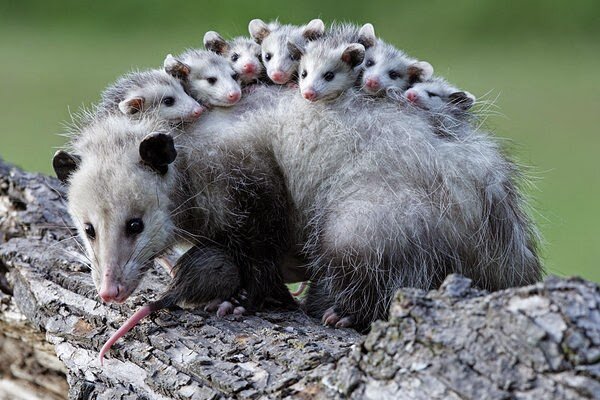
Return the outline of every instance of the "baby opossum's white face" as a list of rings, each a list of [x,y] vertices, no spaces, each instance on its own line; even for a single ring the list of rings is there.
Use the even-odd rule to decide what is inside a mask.
[[[338,97],[341,93],[354,85],[360,72],[365,50],[363,46],[358,44],[343,45],[337,48],[329,48],[317,42],[310,42],[307,47],[306,51],[301,58],[299,70],[299,86],[302,96],[309,101],[330,100]]]
[[[200,104],[186,93],[180,83],[173,78],[168,77],[174,81],[170,84],[156,82],[150,83],[146,86],[139,88],[132,89],[127,95],[125,99],[119,103],[119,108],[124,114],[137,117],[146,112],[156,113],[159,118],[169,121],[170,123],[189,122],[196,120],[202,113],[204,109]]]
[[[459,90],[459,89],[447,83],[438,81],[432,81],[430,82],[424,82],[415,84],[412,88],[408,89],[404,94],[408,101],[421,108],[434,112],[439,112],[466,111],[471,108],[475,101],[475,96],[468,92]]]
[[[251,35],[257,42],[261,44],[262,58],[268,76],[275,84],[285,84],[294,78],[297,72],[299,63],[299,59],[293,56],[288,49],[288,42],[301,43],[303,44],[310,40],[314,40],[323,35],[325,29],[324,24],[320,19],[311,20],[305,27],[296,27],[288,25],[278,26],[269,25],[260,20],[252,20],[249,25],[249,30]]]
[[[229,60],[233,68],[238,73],[242,83],[247,84],[257,81],[264,73],[265,69],[262,63],[261,47],[256,43],[249,40],[242,42],[234,42],[226,56]]]
[[[69,211],[84,246],[91,265],[93,280],[99,295],[106,302],[124,302],[138,286],[145,271],[153,265],[153,259],[172,243],[175,228],[171,216],[172,201],[169,197],[174,180],[172,173],[159,174],[141,161],[138,145],[130,146],[131,140],[125,141],[122,137],[126,135],[139,136],[152,131],[154,127],[145,121],[126,123],[119,117],[109,119],[93,126],[83,134],[104,136],[103,140],[114,140],[112,146],[103,146],[101,142],[83,144],[88,150],[82,156],[78,166],[69,179]]]
[[[362,78],[362,86],[363,90],[372,95],[384,95],[388,89],[406,90],[413,83],[429,79],[433,73],[433,69],[429,63],[422,61],[417,61],[407,57],[406,55],[393,47],[379,41],[377,44],[367,49],[365,56],[364,67],[364,72]]]

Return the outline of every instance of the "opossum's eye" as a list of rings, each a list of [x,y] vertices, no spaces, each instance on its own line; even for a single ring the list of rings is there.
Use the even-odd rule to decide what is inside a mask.
[[[264,57],[264,58],[266,62],[270,61],[272,57],[272,53],[266,53]]]
[[[323,76],[323,78],[327,81],[332,81],[334,79],[335,75],[332,71],[327,71]]]
[[[402,77],[401,73],[398,72],[393,70],[390,70],[388,74],[389,78],[393,80],[395,80]]]
[[[84,230],[87,236],[90,240],[94,240],[96,237],[95,229],[94,229],[93,225],[89,223],[85,223],[84,226]]]
[[[302,79],[306,78],[307,74],[307,71],[305,70],[301,73],[301,77]]]
[[[231,75],[232,79],[236,81],[239,79],[239,74],[237,73],[235,73]]]
[[[170,97],[167,97],[163,98],[162,103],[163,104],[168,107],[174,106],[175,100],[174,98],[169,96]]]
[[[217,82],[217,78],[215,77],[208,77],[210,78],[206,78],[207,82],[211,85],[213,85]]]
[[[239,58],[240,57],[239,54],[235,53],[233,53],[231,57],[231,61],[234,62],[236,62]]]
[[[430,98],[433,97],[441,97],[437,94],[432,92],[426,91],[426,92]]]
[[[374,60],[370,59],[368,59],[365,64],[366,67],[368,68],[374,65],[375,65],[375,64]]]
[[[128,221],[127,220],[126,227],[126,233],[128,236],[132,236],[136,235],[140,233],[144,230],[144,224],[141,218],[135,218]]]

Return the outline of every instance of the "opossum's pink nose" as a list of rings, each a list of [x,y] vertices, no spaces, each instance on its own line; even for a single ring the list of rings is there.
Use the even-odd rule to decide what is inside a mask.
[[[312,89],[307,89],[302,92],[303,97],[307,100],[311,101],[315,101],[317,97],[317,93]]]
[[[279,84],[283,84],[287,82],[288,78],[286,74],[283,71],[277,70],[270,74],[270,77],[272,81]]]
[[[121,285],[117,285],[116,283],[111,281],[107,278],[105,278],[102,284],[102,286],[98,294],[105,303],[109,303],[118,301],[119,294],[123,292]]]
[[[406,92],[406,98],[411,102],[416,102],[418,97],[417,93],[414,91],[409,90],[409,91]]]
[[[230,104],[234,104],[238,102],[239,101],[241,97],[241,93],[239,91],[236,91],[228,93],[227,98],[227,99]]]
[[[251,74],[255,72],[257,68],[255,64],[253,63],[245,63],[243,67],[243,72],[246,74]]]
[[[192,113],[192,117],[197,118],[203,113],[205,109],[201,106],[196,106],[198,107],[195,107]]]
[[[368,88],[371,89],[376,90],[380,88],[380,83],[378,79],[370,77],[371,78],[367,78],[365,83]]]

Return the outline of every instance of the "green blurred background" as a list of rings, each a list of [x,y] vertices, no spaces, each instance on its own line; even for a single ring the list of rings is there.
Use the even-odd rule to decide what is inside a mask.
[[[306,0],[301,2],[249,1],[82,1],[12,1],[0,0],[0,156],[29,170],[51,173],[50,160],[53,152],[64,140],[58,135],[71,110],[97,100],[101,89],[132,68],[159,67],[168,52],[176,53],[188,47],[200,46],[204,31],[217,30],[226,36],[246,34],[248,21],[253,18],[271,19],[278,16],[282,22],[303,23],[312,18],[373,23],[379,35],[416,57],[432,62],[437,73],[480,97],[497,102],[486,124],[506,145],[526,170],[533,183],[528,190],[533,199],[534,214],[545,239],[543,253],[548,272],[563,275],[579,275],[600,282],[600,270],[597,266],[600,255],[600,219],[595,209],[600,203],[600,169],[597,164],[600,144],[600,1],[398,1],[348,0],[337,2]]]

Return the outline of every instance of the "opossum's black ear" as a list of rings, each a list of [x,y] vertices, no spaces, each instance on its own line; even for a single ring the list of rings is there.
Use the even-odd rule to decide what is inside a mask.
[[[315,40],[323,36],[325,31],[325,25],[321,19],[313,19],[305,26],[303,30],[302,35],[306,40],[311,41]]]
[[[164,68],[166,72],[174,77],[182,80],[186,80],[189,75],[190,71],[190,67],[177,59],[170,54],[168,54],[164,61]]]
[[[461,92],[456,92],[449,95],[449,102],[457,106],[461,109],[466,111],[472,107],[475,101],[475,96],[468,92],[460,91]]]
[[[228,52],[230,47],[226,40],[221,37],[217,32],[213,31],[208,31],[204,36],[203,41],[205,48],[210,51],[214,52],[220,55],[224,54]]]
[[[353,68],[362,63],[364,59],[365,52],[365,48],[363,45],[356,43],[352,43],[346,48],[342,54],[341,59],[344,62],[348,64]]]
[[[130,97],[120,102],[118,106],[122,113],[128,115],[133,115],[138,113],[142,111],[143,109],[145,99],[139,95],[135,97]]]
[[[290,54],[290,57],[294,60],[299,60],[305,52],[303,46],[298,44],[291,41],[288,41],[287,47]]]
[[[374,29],[373,24],[368,23],[363,25],[359,31],[359,38],[358,42],[363,45],[367,49],[376,45],[377,40]]]
[[[58,179],[63,183],[67,183],[68,179],[72,173],[76,170],[81,160],[79,156],[70,154],[63,150],[58,150],[54,155],[52,163],[55,172]]]
[[[248,28],[250,34],[259,45],[271,32],[271,30],[265,22],[259,19],[254,19],[250,21]]]
[[[163,176],[168,170],[168,165],[172,163],[176,158],[177,154],[174,144],[173,139],[170,135],[162,133],[153,133],[146,136],[141,142],[139,148],[139,153],[143,164],[150,167]]]
[[[425,61],[419,61],[410,65],[407,70],[409,84],[413,84],[417,82],[421,82],[425,81],[429,79],[433,76],[434,71],[432,65]]]

